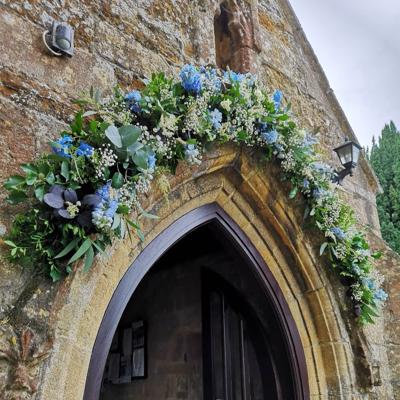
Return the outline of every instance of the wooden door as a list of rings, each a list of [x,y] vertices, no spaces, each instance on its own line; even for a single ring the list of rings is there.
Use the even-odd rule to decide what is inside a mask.
[[[281,386],[274,361],[261,325],[249,307],[241,296],[230,288],[214,274],[203,274],[203,296],[204,318],[203,322],[204,354],[204,400],[268,400],[283,399]]]

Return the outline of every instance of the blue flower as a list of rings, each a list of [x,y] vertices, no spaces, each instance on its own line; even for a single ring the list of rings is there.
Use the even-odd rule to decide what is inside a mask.
[[[302,185],[304,189],[308,189],[310,185],[310,183],[306,178],[305,180],[304,178],[303,183]]]
[[[269,144],[273,144],[277,142],[278,137],[278,133],[276,130],[272,130],[270,131],[265,131],[261,132],[261,136],[264,141]]]
[[[209,115],[210,116],[210,120],[213,126],[213,128],[217,130],[221,128],[222,114],[216,107]]]
[[[318,139],[314,136],[308,133],[307,133],[303,141],[303,146],[305,147],[309,147],[314,145],[318,143]]]
[[[141,99],[141,93],[137,90],[133,90],[125,95],[125,99],[126,101],[130,101],[139,102]]]
[[[221,80],[217,73],[216,69],[212,68],[207,68],[203,66],[200,69],[202,83],[204,83],[204,86],[210,90],[217,92],[221,92],[221,87],[222,85]]]
[[[185,159],[191,164],[199,164],[200,162],[199,158],[198,158],[200,153],[198,149],[195,144],[187,144],[185,148]]]
[[[281,91],[280,90],[276,90],[273,95],[273,99],[275,110],[276,111],[278,111],[280,107],[283,95]]]
[[[82,141],[79,146],[75,153],[78,156],[85,156],[90,157],[92,156],[94,151],[93,147],[86,143],[87,142]]]
[[[99,188],[96,192],[97,195],[101,197],[101,201],[95,208],[92,213],[92,221],[95,226],[100,230],[104,229],[111,228],[115,214],[117,211],[119,204],[117,198],[111,198],[111,184],[109,181],[108,183]]]
[[[154,170],[155,168],[156,162],[156,158],[155,154],[149,154],[148,157],[147,161],[148,165],[148,169],[150,170]]]
[[[383,302],[387,300],[388,296],[386,292],[382,289],[380,287],[374,294],[374,299],[378,301],[382,301]]]
[[[73,140],[71,136],[67,135],[64,135],[56,141],[54,142],[58,144],[58,146],[52,146],[52,150],[54,153],[63,157],[71,158],[71,156],[69,153],[69,149],[72,145]]]
[[[331,233],[333,233],[335,237],[339,239],[340,240],[344,240],[346,238],[346,234],[345,233],[341,228],[337,227],[334,227],[330,229]]]
[[[231,82],[238,82],[238,83],[242,82],[245,78],[246,77],[244,74],[233,72],[235,71],[225,71],[224,75],[224,79]]]
[[[362,280],[362,284],[367,287],[367,288],[371,290],[375,290],[377,287],[376,288],[376,283],[373,279],[369,278],[365,278]]]
[[[128,108],[133,112],[135,113],[139,113],[141,111],[139,103],[141,100],[141,94],[139,91],[135,90],[130,92],[125,95],[125,100],[128,104]]]
[[[202,87],[202,81],[200,72],[192,65],[186,64],[181,70],[179,75],[182,83],[183,88],[188,92],[192,93],[197,94],[201,91]]]
[[[313,190],[312,195],[315,199],[319,199],[323,197],[327,194],[326,190],[319,188],[317,188]]]

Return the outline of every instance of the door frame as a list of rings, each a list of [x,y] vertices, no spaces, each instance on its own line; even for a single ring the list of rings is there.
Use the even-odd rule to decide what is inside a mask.
[[[101,386],[104,369],[113,337],[126,306],[142,279],[159,258],[181,239],[197,228],[211,222],[217,223],[238,250],[253,268],[262,285],[265,294],[270,300],[276,313],[276,317],[282,327],[292,368],[296,400],[309,400],[309,392],[307,366],[299,332],[278,283],[274,277],[258,251],[240,228],[217,203],[211,203],[192,210],[179,218],[165,229],[144,248],[126,272],[116,288],[104,315],[94,344],[85,385],[84,400],[98,400]]]

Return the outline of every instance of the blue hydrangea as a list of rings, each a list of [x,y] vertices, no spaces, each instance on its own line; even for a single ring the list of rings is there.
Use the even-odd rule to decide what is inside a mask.
[[[201,75],[197,68],[192,65],[186,64],[181,70],[179,75],[183,87],[187,92],[197,94],[201,91],[202,87],[202,82]]]
[[[75,153],[78,156],[85,156],[90,157],[93,155],[94,149],[93,147],[86,143],[87,142],[82,141],[79,146]]]
[[[303,146],[305,147],[309,147],[314,145],[318,143],[318,139],[314,136],[308,133],[307,133],[303,141]]]
[[[125,95],[125,100],[128,104],[128,108],[133,112],[135,113],[139,113],[141,111],[139,103],[141,100],[141,93],[137,90],[133,90]]]
[[[375,300],[383,302],[387,300],[388,296],[386,292],[382,289],[380,287],[374,294],[374,298]]]
[[[222,83],[220,78],[217,73],[217,70],[213,68],[207,68],[203,66],[200,69],[201,76],[202,82],[206,88],[215,92],[219,92],[221,91]]]
[[[271,130],[269,131],[265,131],[261,132],[261,136],[264,141],[269,144],[273,144],[277,142],[278,138],[278,132],[275,130]]]
[[[222,113],[216,108],[214,110],[210,112],[209,117],[214,129],[218,130],[219,129],[221,128],[222,117]]]
[[[332,173],[332,168],[328,164],[321,162],[314,162],[310,164],[310,167],[321,174],[328,174]]]
[[[52,150],[54,153],[63,157],[71,158],[71,156],[69,153],[69,149],[72,145],[73,141],[72,137],[68,135],[64,135],[56,141],[55,142],[60,146],[52,146]]]
[[[281,91],[280,90],[276,90],[273,95],[273,99],[275,110],[278,111],[280,107],[283,95]]]
[[[330,229],[331,233],[333,233],[336,238],[340,240],[344,240],[346,238],[346,234],[345,233],[341,228],[337,227],[334,227]]]
[[[237,83],[236,82],[240,83],[247,77],[243,74],[234,72],[235,71],[225,71],[224,75],[224,79],[227,81],[233,82]]]
[[[148,169],[150,170],[154,170],[156,165],[156,158],[155,154],[149,154],[148,157],[147,161],[148,165]]]
[[[305,180],[304,178],[303,183],[302,185],[304,189],[308,189],[310,185],[310,183],[306,178]]]

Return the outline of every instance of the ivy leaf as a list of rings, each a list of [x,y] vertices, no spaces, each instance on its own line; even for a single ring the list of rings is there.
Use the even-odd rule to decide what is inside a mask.
[[[68,182],[69,178],[70,174],[69,175],[70,170],[68,161],[64,160],[61,164],[61,174]]]
[[[12,204],[14,205],[22,202],[27,199],[27,195],[24,192],[20,191],[14,191],[8,196],[6,201],[10,204]]]
[[[94,250],[92,244],[88,249],[86,253],[85,262],[83,270],[84,272],[88,272],[93,263],[94,257]]]
[[[111,125],[105,130],[105,134],[106,136],[111,142],[113,144],[118,148],[122,148],[122,142],[121,137],[118,130],[115,126],[116,125]]]
[[[61,252],[57,254],[54,258],[55,259],[63,257],[69,253],[75,248],[79,241],[79,240],[80,239],[76,238],[70,242]]]
[[[53,185],[55,182],[55,177],[53,172],[51,172],[47,175],[46,180],[46,182],[50,184],[51,185]]]
[[[39,186],[37,186],[34,191],[35,195],[35,196],[39,201],[43,201],[44,196],[45,192],[45,189],[43,185]]]
[[[25,183],[25,178],[21,176],[17,175],[13,175],[15,176],[11,176],[4,184],[4,187],[8,190],[17,189],[17,188]]]
[[[67,264],[70,264],[74,262],[83,256],[88,250],[88,249],[92,247],[92,243],[91,239],[87,238],[82,244],[79,248],[70,259]]]
[[[50,275],[53,281],[54,282],[55,282],[61,279],[61,274],[59,270],[54,266],[51,266]]]
[[[32,164],[28,163],[24,164],[21,164],[21,169],[27,174],[36,175],[38,174],[38,170],[37,167]]]

